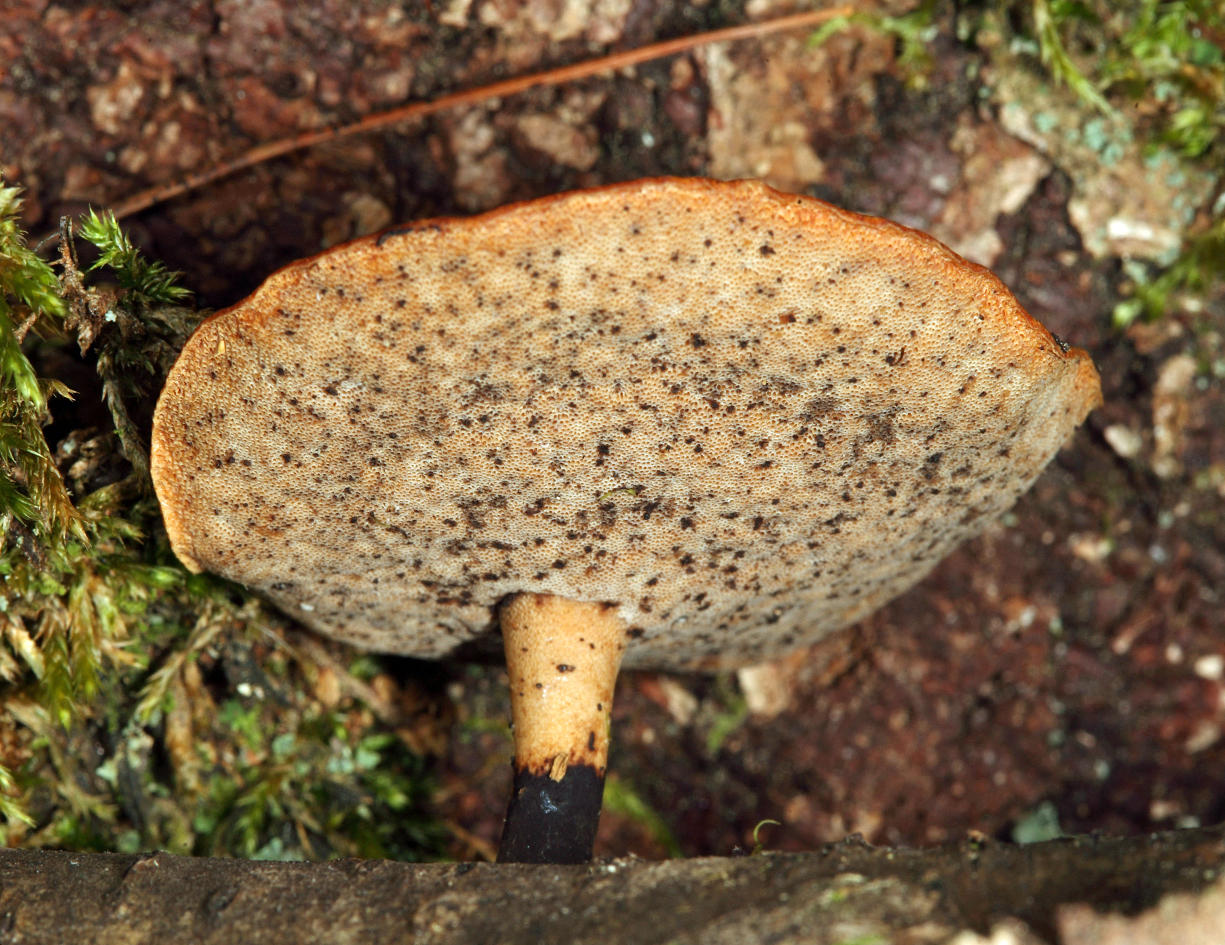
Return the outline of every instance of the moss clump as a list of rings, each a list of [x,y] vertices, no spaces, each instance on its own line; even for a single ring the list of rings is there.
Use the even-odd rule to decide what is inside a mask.
[[[201,317],[172,272],[140,255],[110,214],[91,213],[61,231],[57,267],[30,248],[19,226],[20,192],[0,181],[0,680],[4,711],[0,729],[0,842],[128,851],[164,847],[183,852],[290,858],[338,854],[419,858],[441,850],[440,828],[423,813],[430,785],[420,756],[387,727],[402,722],[352,696],[370,690],[342,664],[329,660],[330,696],[319,695],[322,645],[303,651],[288,644],[292,629],[233,585],[185,572],[168,549],[150,482],[145,435],[152,405],[177,352]],[[39,366],[68,364],[91,388],[75,405],[68,387]],[[87,270],[77,263],[77,239],[97,258]]]
[[[1220,174],[1225,143],[1225,50],[1218,39],[1225,34],[1225,7],[1217,0],[1003,0],[999,3],[968,5],[957,10],[925,1],[897,18],[864,12],[832,20],[813,36],[814,44],[855,25],[887,33],[897,40],[899,62],[911,85],[924,87],[932,58],[926,49],[946,27],[961,41],[977,44],[988,66],[996,54],[1031,56],[1035,67],[1075,93],[1086,111],[1081,127],[1088,133],[1107,119],[1123,138],[1143,141],[1154,159],[1166,152],[1208,169],[1218,180],[1218,195],[1187,230],[1180,255],[1163,267],[1134,262],[1127,264],[1127,295],[1114,310],[1114,322],[1120,328],[1141,317],[1154,320],[1195,297],[1207,298],[1225,284],[1225,232],[1220,223],[1225,202],[1225,183]],[[939,25],[938,16],[949,17],[944,28]]]
[[[1126,3],[1084,2],[1077,0],[1030,0],[1030,4],[1011,4],[1014,9],[1028,5],[1040,60],[1091,108],[1129,122],[1154,155],[1164,148],[1209,168],[1220,168],[1225,145],[1225,51],[1214,38],[1225,34],[1225,7],[1214,0],[1130,0]],[[1225,193],[1219,192],[1213,204],[1186,232],[1181,253],[1166,266],[1156,267],[1136,262],[1126,263],[1129,295],[1114,308],[1114,325],[1123,327],[1140,317],[1151,321],[1180,308],[1185,300],[1212,295],[1225,280],[1225,227],[1220,218]]]

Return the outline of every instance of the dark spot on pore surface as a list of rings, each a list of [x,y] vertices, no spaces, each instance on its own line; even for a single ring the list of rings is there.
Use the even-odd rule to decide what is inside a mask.
[[[872,440],[877,440],[889,444],[895,441],[895,435],[893,425],[893,414],[886,412],[868,417],[869,435]]]
[[[556,667],[557,672],[562,673],[568,673],[574,671],[576,667],[570,664],[557,664]]]
[[[806,421],[811,421],[816,419],[835,410],[838,405],[836,400],[831,397],[817,397],[808,401],[805,405],[800,417]]]

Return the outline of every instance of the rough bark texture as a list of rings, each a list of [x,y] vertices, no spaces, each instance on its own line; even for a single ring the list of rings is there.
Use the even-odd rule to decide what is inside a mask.
[[[43,851],[0,851],[0,942],[9,943],[89,942],[116,945],[159,942],[274,944],[278,943],[528,943],[701,942],[705,945],[766,943],[945,942],[962,932],[984,933],[1005,923],[1015,942],[1090,942],[1098,925],[1091,913],[1133,913],[1152,908],[1166,894],[1206,888],[1225,862],[1225,830],[1218,828],[1131,838],[1080,838],[1021,847],[975,843],[925,850],[876,848],[851,840],[811,853],[664,861],[618,860],[573,867],[470,864],[414,865],[384,861],[281,863],[150,855],[81,854]],[[1130,919],[1109,915],[1111,929],[1127,928]]]

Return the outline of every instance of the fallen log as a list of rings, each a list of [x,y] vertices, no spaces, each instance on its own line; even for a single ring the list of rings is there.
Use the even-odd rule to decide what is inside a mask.
[[[263,862],[153,854],[129,855],[27,850],[0,850],[0,943],[127,945],[170,942],[271,944],[278,943],[534,943],[726,943],[947,942],[972,942],[1004,921],[1017,943],[1069,941],[1059,916],[1073,916],[1075,929],[1091,928],[1095,911],[1113,920],[1152,908],[1168,893],[1208,893],[1219,912],[1225,899],[1212,887],[1225,862],[1225,828],[1215,827],[1124,838],[1078,837],[1025,846],[974,840],[932,850],[872,847],[852,839],[811,852],[651,862],[626,858],[577,866],[400,863],[391,861]]]

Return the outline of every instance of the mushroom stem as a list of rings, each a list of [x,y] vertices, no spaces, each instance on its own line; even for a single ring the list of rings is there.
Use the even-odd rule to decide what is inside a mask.
[[[590,860],[599,816],[608,750],[610,713],[615,683],[625,645],[626,627],[613,604],[578,602],[551,595],[528,593],[513,597],[503,605],[500,617],[510,683],[515,750],[513,795],[508,807],[498,858],[499,862],[580,863]]]

